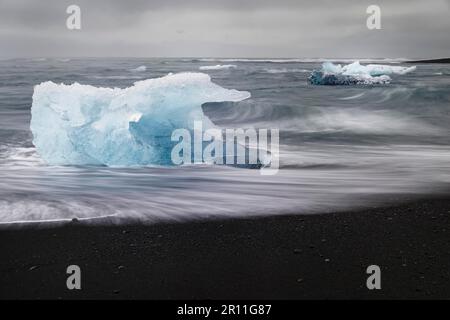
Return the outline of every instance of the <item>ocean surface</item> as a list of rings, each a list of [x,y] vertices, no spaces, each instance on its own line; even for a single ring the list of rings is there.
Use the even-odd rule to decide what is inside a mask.
[[[158,221],[288,214],[313,214],[368,207],[414,197],[447,194],[450,180],[450,64],[417,64],[416,71],[403,75],[392,75],[392,82],[386,85],[318,86],[309,84],[307,79],[313,69],[320,69],[322,60],[318,59],[116,59],[41,59],[0,60],[0,224],[43,222],[80,219],[109,223],[118,223],[133,220],[149,223]],[[280,128],[280,171],[272,176],[261,175],[259,170],[216,165],[193,165],[177,167],[161,167],[49,166],[41,158],[33,145],[30,124],[33,86],[45,81],[69,84],[75,82],[101,87],[130,87],[134,82],[180,72],[201,72],[209,74],[214,82],[225,88],[251,92],[252,98],[237,103],[203,105],[203,112],[218,126],[224,128]],[[360,62],[399,65],[408,65],[399,60],[384,59],[373,61],[367,59]],[[356,59],[348,59],[342,63],[350,63]],[[229,65],[225,67],[209,68],[217,65]]]

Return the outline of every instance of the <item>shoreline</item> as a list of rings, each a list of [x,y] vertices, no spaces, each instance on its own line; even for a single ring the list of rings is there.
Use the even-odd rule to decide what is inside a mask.
[[[449,64],[450,62],[450,58],[440,58],[436,59],[431,59],[415,60],[405,61],[405,63],[428,63],[445,64]]]
[[[348,212],[307,215],[297,215],[175,223],[160,223],[153,225],[86,226],[80,223],[44,228],[0,229],[0,299],[347,299],[380,299],[433,298],[444,299],[450,297],[450,199],[443,198],[418,200],[405,204]],[[69,291],[66,287],[66,267],[73,264],[79,265],[82,271],[82,290]],[[381,268],[382,289],[370,291],[365,286],[367,265],[378,264]]]

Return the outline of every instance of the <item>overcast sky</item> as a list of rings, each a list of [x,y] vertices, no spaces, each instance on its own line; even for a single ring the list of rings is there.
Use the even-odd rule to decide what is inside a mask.
[[[404,57],[409,58],[450,56],[450,0],[316,0],[312,1],[290,0],[92,0],[0,0],[0,57],[97,57],[101,56],[146,57],[325,57],[333,58],[354,57]],[[368,30],[366,26],[366,9],[371,3],[381,6],[382,30]],[[76,3],[81,9],[81,30],[71,31],[66,28],[66,7]]]

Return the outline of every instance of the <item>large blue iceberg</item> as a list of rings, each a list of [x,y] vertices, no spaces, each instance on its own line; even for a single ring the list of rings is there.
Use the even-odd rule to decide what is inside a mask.
[[[340,64],[336,65],[330,62],[323,63],[321,70],[314,70],[311,74],[308,79],[311,84],[318,85],[361,85],[384,84],[388,84],[392,81],[390,75],[394,74],[398,74],[402,75],[413,71],[417,68],[415,66],[407,67],[371,64],[363,66],[357,61],[354,63],[342,66]]]
[[[33,142],[39,154],[50,165],[96,165],[119,166],[142,165],[164,165],[171,164],[170,157],[173,144],[171,137],[173,130],[180,128],[193,129],[195,121],[202,121],[204,129],[213,128],[213,124],[203,113],[201,105],[208,102],[236,102],[251,97],[249,92],[225,89],[213,83],[208,75],[200,73],[181,73],[179,74],[170,74],[164,77],[136,82],[133,86],[124,89],[116,88],[100,88],[76,83],[69,85],[45,82],[35,86],[33,95],[32,116],[30,127],[33,134]]]

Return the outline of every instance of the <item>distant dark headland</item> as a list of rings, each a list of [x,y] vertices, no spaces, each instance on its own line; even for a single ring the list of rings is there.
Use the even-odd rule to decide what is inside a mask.
[[[437,59],[432,59],[420,60],[416,60],[406,61],[406,63],[450,63],[450,58],[441,58]]]

